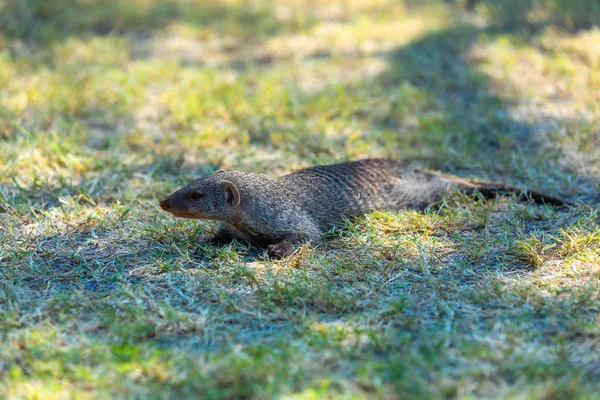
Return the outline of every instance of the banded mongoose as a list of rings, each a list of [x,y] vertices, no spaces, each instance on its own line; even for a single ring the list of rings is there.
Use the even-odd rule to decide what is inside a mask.
[[[444,193],[454,190],[470,193],[478,192],[488,198],[507,193],[522,194],[536,202],[563,206],[563,201],[553,197],[496,183],[477,181],[444,174],[390,159],[366,159],[357,161],[307,168],[279,177],[264,174],[233,171],[221,171],[202,177],[173,193],[160,203],[161,208],[177,217],[220,221],[221,225],[211,242],[217,244],[224,244],[236,239],[259,247],[266,248],[270,257],[278,258],[289,255],[303,243],[317,241],[323,232],[342,222],[344,218],[359,216],[375,210],[423,209],[433,203],[439,201]]]

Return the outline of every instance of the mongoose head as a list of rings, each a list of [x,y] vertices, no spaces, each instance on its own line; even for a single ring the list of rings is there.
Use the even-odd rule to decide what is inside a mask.
[[[236,210],[240,205],[241,202],[240,193],[237,186],[234,182],[236,177],[236,173],[232,171],[219,171],[213,174],[205,176],[190,183],[186,186],[176,191],[160,202],[161,208],[177,217],[185,218],[198,219],[219,220],[224,221],[230,219],[236,214]]]

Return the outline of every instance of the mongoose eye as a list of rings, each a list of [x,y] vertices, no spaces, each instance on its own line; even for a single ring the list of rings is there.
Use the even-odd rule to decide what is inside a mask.
[[[199,200],[203,198],[205,196],[202,193],[198,192],[192,192],[189,197],[190,199],[196,201],[194,200]]]

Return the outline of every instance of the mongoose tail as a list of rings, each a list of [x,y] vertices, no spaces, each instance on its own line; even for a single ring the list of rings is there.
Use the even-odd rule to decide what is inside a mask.
[[[470,194],[479,193],[485,198],[492,199],[500,195],[508,195],[513,194],[519,196],[523,196],[527,199],[539,204],[544,204],[558,206],[569,206],[571,204],[561,199],[545,194],[527,189],[522,189],[515,187],[497,183],[479,182],[468,182],[468,186],[461,182],[461,187],[463,191]]]
[[[469,179],[443,173],[437,171],[427,170],[427,173],[434,176],[451,183],[450,187],[458,187],[461,192],[468,194],[480,193],[485,199],[492,199],[500,195],[509,195],[513,194],[519,197],[523,196],[528,200],[532,201],[537,204],[544,204],[558,206],[572,206],[572,204],[562,199],[532,190],[519,188],[512,186],[496,182],[492,182],[474,179]]]

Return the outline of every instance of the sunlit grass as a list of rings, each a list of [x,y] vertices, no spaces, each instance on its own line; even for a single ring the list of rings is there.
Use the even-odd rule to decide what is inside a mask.
[[[300,398],[442,398],[446,397],[593,398],[598,390],[600,228],[598,224],[600,172],[598,28],[587,28],[599,19],[591,4],[551,1],[519,2],[524,18],[506,22],[505,10],[516,10],[513,0],[477,4],[473,15],[447,2],[349,1],[95,1],[61,0],[55,3],[31,0],[0,3],[0,333],[0,396],[16,398],[115,397]],[[223,168],[282,174],[308,165],[375,156],[401,158],[459,175],[497,180],[567,197],[575,206],[565,209],[533,205],[513,197],[486,200],[454,194],[425,211],[377,212],[348,222],[315,247],[306,246],[286,260],[269,261],[261,250],[235,243],[219,248],[202,243],[215,230],[211,223],[172,219],[157,207],[157,200],[195,177]]]

